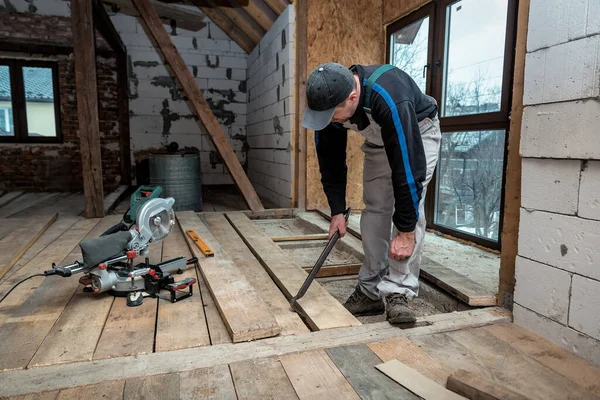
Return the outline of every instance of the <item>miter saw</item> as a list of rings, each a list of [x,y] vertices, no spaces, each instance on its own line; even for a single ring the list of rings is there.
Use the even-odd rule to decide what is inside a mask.
[[[61,266],[52,265],[52,269],[44,272],[44,275],[59,275],[65,277],[81,272],[85,274],[78,280],[85,286],[84,290],[95,293],[110,292],[117,296],[127,296],[127,306],[137,306],[142,304],[144,295],[163,298],[175,302],[191,296],[196,279],[190,277],[176,283],[172,274],[183,271],[186,266],[198,262],[197,258],[188,259],[180,257],[154,265],[149,263],[148,255],[150,243],[161,241],[170,234],[175,223],[175,215],[173,210],[174,198],[159,198],[160,187],[140,187],[131,197],[131,205],[122,222],[116,225],[97,238],[84,241],[80,243],[83,259],[72,264]],[[145,261],[136,264],[134,260],[139,256],[145,256]],[[170,296],[166,297],[160,293],[161,289],[170,291]]]

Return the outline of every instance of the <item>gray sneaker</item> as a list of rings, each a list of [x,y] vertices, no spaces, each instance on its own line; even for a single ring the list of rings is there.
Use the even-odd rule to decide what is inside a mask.
[[[408,298],[403,294],[391,294],[386,296],[387,306],[387,319],[391,324],[395,324],[412,323],[416,322],[416,318],[413,312],[407,307],[409,302]]]
[[[382,299],[374,300],[371,299],[362,292],[358,286],[352,294],[343,305],[349,311],[354,315],[358,316],[362,316],[379,315],[385,313],[385,305]]]

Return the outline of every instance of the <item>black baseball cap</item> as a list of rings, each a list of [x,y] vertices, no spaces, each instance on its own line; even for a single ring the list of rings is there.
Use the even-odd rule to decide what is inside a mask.
[[[307,106],[302,120],[302,124],[305,128],[317,131],[325,128],[331,121],[336,107],[344,101],[350,94],[354,88],[354,78],[353,74],[349,69],[338,63],[329,62],[318,66],[312,71],[307,80],[306,88]]]

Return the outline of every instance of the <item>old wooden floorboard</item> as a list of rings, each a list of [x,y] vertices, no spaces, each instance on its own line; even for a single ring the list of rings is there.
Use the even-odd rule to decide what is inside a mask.
[[[504,386],[487,380],[478,375],[465,370],[458,370],[448,377],[448,380],[446,385],[448,389],[469,399],[488,400],[531,400],[530,398],[515,392]]]
[[[307,277],[307,273],[303,269],[290,259],[288,255],[245,215],[239,212],[225,214],[240,236],[266,269],[288,299],[296,295]],[[348,326],[360,325],[359,321],[343,307],[340,303],[315,281],[308,290],[304,297],[299,300],[298,304],[306,316],[308,323],[312,329],[319,330]]]
[[[63,390],[59,392],[57,400],[70,400],[93,399],[99,399],[103,398],[110,399],[122,399],[125,381],[119,380],[99,384]]]
[[[60,195],[59,193],[44,193],[46,192],[39,193],[29,192],[31,193],[26,193],[22,196],[18,198],[18,201],[13,201],[1,208],[0,209],[0,218],[7,218],[12,216],[22,211],[39,204],[45,204],[42,202],[48,201],[48,200]]]
[[[299,399],[295,391],[279,360],[272,358],[245,361],[230,364],[230,368],[237,394],[239,399]]]
[[[4,193],[0,198],[0,209],[24,194],[24,192],[22,191],[11,191],[13,192]]]
[[[123,395],[124,400],[180,400],[180,377],[178,373],[169,374],[147,377],[143,377],[126,380]]]
[[[308,329],[299,316],[291,310],[288,302],[273,281],[269,275],[245,244],[231,225],[224,215],[216,213],[214,214],[206,214],[204,216],[213,235],[220,243],[231,259],[257,291],[259,295],[272,312],[282,329],[281,334],[284,335],[302,333],[308,332]]]
[[[198,285],[193,286],[193,296],[179,302],[173,303],[161,299],[158,303],[158,310],[155,343],[155,351],[167,351],[185,348],[210,345],[210,339],[200,290]],[[172,232],[164,241],[162,258],[163,262],[172,259],[183,256],[188,260],[192,255],[180,227],[176,223]],[[194,263],[180,274],[175,274],[174,278],[178,281],[189,277],[198,279]],[[168,296],[168,291],[163,293]]]
[[[180,373],[180,400],[218,399],[225,400],[237,400],[237,396],[229,368],[227,364],[212,367],[193,370]]]
[[[185,236],[192,251],[199,259],[200,269],[205,282],[211,293],[233,341],[237,342],[264,338],[278,335],[281,329],[271,311],[267,307],[254,288],[225,252],[206,226],[193,211],[184,211],[175,213],[183,231],[193,230],[214,253],[214,257],[205,257],[187,234]]]
[[[326,349],[327,353],[358,394],[363,398],[396,399],[405,399],[416,400],[419,398],[403,387],[397,384],[376,370],[374,367],[382,362],[366,345],[355,345]]]
[[[126,297],[116,297],[113,302],[103,330],[93,355],[94,360],[109,358],[152,353],[154,349],[155,328],[157,313],[157,299],[149,297],[144,298],[142,305],[135,307],[127,307],[126,302]],[[162,257],[163,241],[150,243],[148,257],[151,264],[161,263]],[[144,257],[139,256],[134,260],[134,264],[144,262]]]
[[[208,368],[224,364],[327,348],[379,341],[394,337],[410,337],[414,340],[426,335],[509,321],[510,315],[505,311],[495,307],[461,312],[436,315],[420,318],[416,321],[427,325],[405,330],[392,326],[386,322],[334,329],[295,335],[282,336],[249,342],[208,346],[178,350],[167,352],[82,362],[6,372],[0,374],[0,396],[12,396],[35,392],[54,390],[121,379],[125,379]],[[56,379],[56,376],[68,376],[70,379]]]

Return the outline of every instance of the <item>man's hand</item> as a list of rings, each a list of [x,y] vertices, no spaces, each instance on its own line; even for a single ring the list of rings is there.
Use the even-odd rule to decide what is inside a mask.
[[[341,214],[337,214],[333,216],[330,223],[329,232],[329,238],[331,238],[335,233],[338,229],[340,233],[340,237],[344,237],[344,236],[346,232],[346,228],[348,223],[346,222],[344,214],[343,213]]]
[[[410,257],[414,251],[415,243],[414,231],[412,232],[399,232],[398,235],[393,238],[390,243],[389,257],[394,260],[401,260]]]

